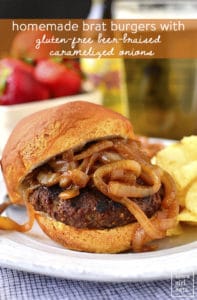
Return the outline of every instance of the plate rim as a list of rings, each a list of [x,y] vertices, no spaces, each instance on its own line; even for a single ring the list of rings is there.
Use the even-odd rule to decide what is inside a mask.
[[[75,255],[76,251],[65,250],[74,256],[70,256],[61,254],[47,253],[48,257],[46,260],[46,252],[44,251],[29,247],[26,245],[18,245],[16,242],[5,239],[4,241],[6,245],[0,241],[0,255],[1,267],[10,268],[21,271],[59,278],[88,281],[107,282],[126,282],[147,281],[169,279],[174,274],[182,275],[186,273],[197,273],[197,241],[189,244],[183,250],[178,253],[176,251],[179,247],[172,248],[172,252],[170,248],[167,255],[148,257],[139,257],[135,258],[135,253],[129,254],[128,259],[121,259],[121,254],[106,254],[106,258],[111,256],[111,260],[106,259],[102,259],[102,254],[96,254],[97,258],[96,260],[95,254],[89,254],[85,253],[85,257],[81,258],[82,252],[78,258]],[[18,254],[19,250],[23,253],[30,249],[31,251],[27,257]],[[29,257],[34,257],[39,258],[36,263],[29,260]],[[56,263],[55,267],[48,264],[49,260],[57,262]],[[125,272],[126,268],[134,267],[135,271]],[[66,269],[59,267],[66,262]],[[10,253],[14,249],[15,253],[14,256],[10,256]],[[149,271],[144,273],[143,264]],[[114,272],[114,268],[118,268],[119,272]],[[5,253],[9,253],[9,255],[7,255],[5,259]],[[138,270],[136,274],[136,268],[138,265]],[[183,260],[185,264],[180,264]],[[90,257],[95,256],[92,258],[90,263]],[[25,262],[22,266],[21,261]],[[116,257],[114,261],[112,257]],[[161,253],[164,250],[160,250]]]

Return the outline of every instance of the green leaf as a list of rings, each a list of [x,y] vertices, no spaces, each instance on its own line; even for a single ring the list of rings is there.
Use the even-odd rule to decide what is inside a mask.
[[[57,63],[62,63],[63,59],[62,57],[53,57],[51,60]]]
[[[10,68],[6,67],[2,67],[0,70],[0,96],[2,96],[3,95],[6,88],[7,80],[7,79],[12,72],[12,70]]]
[[[35,66],[35,60],[33,58],[29,57],[24,57],[22,60],[26,63],[33,66],[34,64]]]

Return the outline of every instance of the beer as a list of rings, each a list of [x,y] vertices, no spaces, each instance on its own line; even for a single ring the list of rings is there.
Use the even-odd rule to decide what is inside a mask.
[[[163,59],[139,60],[127,59],[125,63],[128,101],[129,105],[129,116],[134,126],[136,133],[149,136],[176,139],[180,139],[181,137],[186,135],[197,134],[197,70],[196,65],[197,61],[192,59]]]

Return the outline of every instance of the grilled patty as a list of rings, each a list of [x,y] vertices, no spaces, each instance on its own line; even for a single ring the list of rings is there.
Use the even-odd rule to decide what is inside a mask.
[[[58,196],[62,190],[59,186],[47,187],[41,186],[32,193],[29,200],[36,211],[44,212],[56,220],[68,225],[78,228],[98,229],[111,228],[118,226],[122,226],[136,221],[135,217],[122,205],[113,201],[99,191],[95,188],[87,187],[80,190],[80,195],[68,200],[61,200]],[[160,191],[154,195],[149,197],[131,199],[138,204],[147,216],[150,217],[160,208],[161,202],[163,196],[162,188]]]

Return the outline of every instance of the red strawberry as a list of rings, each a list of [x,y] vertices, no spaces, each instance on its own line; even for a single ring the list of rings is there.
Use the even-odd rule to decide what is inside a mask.
[[[82,73],[79,60],[73,59],[63,59],[63,62],[65,66],[69,69],[75,70],[76,71],[80,74],[82,75]]]
[[[20,103],[29,102],[38,100],[49,99],[49,92],[47,88],[41,84],[33,77],[32,73],[23,70],[19,68],[12,69],[8,67],[0,67],[0,93],[1,91],[0,100],[0,104],[5,105],[19,104]]]
[[[33,73],[34,69],[33,66],[30,65],[20,60],[12,58],[4,58],[0,60],[0,69],[4,67],[7,67],[13,70],[16,69],[20,69],[29,73]]]
[[[76,94],[80,91],[81,85],[81,77],[78,72],[74,71],[76,70],[69,69],[65,66],[64,65],[48,59],[38,62],[38,63],[35,68],[35,75],[36,79],[42,83],[47,85],[50,90],[53,97],[58,97]]]

